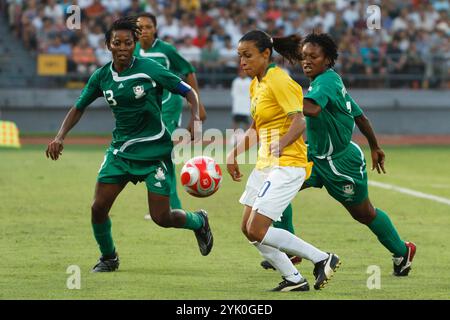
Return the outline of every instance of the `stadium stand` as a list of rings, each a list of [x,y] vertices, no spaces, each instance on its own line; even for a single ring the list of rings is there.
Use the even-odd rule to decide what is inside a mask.
[[[236,57],[230,55],[243,33],[254,28],[262,29],[274,36],[282,36],[294,33],[305,34],[313,30],[331,33],[339,44],[341,54],[335,69],[343,75],[346,82],[353,87],[388,88],[449,88],[450,53],[449,0],[369,1],[381,6],[381,30],[367,29],[367,11],[368,1],[352,1],[348,0],[322,1],[289,0],[271,1],[247,0],[232,1],[216,0],[210,1],[188,0],[169,1],[161,0],[81,0],[77,1],[57,0],[38,1],[34,0],[0,0],[1,11],[0,24],[0,49],[1,73],[8,73],[8,79],[1,77],[0,86],[63,86],[74,80],[85,80],[94,67],[104,64],[109,54],[102,43],[105,29],[119,16],[136,14],[142,12],[151,12],[158,17],[159,37],[188,52],[187,56],[198,68],[199,84],[223,87],[228,87],[235,76]],[[61,54],[67,57],[67,73],[62,76],[33,78],[39,54]],[[80,30],[69,30],[66,26],[67,8],[76,2],[82,13]],[[305,86],[306,80],[297,68],[287,67],[294,78]],[[13,54],[15,63],[10,63]]]

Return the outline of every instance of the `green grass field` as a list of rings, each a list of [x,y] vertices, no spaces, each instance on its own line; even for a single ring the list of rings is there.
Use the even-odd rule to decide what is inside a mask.
[[[240,232],[240,224],[242,208],[238,201],[246,182],[234,183],[225,172],[222,188],[212,198],[197,199],[178,189],[186,209],[205,208],[209,213],[215,239],[213,251],[206,258],[200,255],[193,232],[187,230],[163,229],[142,218],[148,209],[145,184],[127,186],[112,208],[113,234],[121,259],[120,271],[109,274],[91,274],[90,270],[97,260],[99,253],[91,231],[90,211],[97,171],[103,158],[104,148],[68,145],[60,161],[52,162],[44,157],[45,146],[26,146],[20,150],[0,149],[0,299],[450,299],[450,206],[440,203],[374,187],[369,188],[372,202],[388,212],[403,238],[415,242],[418,248],[410,276],[405,278],[396,278],[391,275],[392,263],[390,255],[378,242],[368,228],[355,222],[342,207],[328,196],[325,190],[307,190],[300,193],[293,202],[296,231],[301,237],[322,249],[336,252],[344,263],[325,290],[293,293],[271,293],[266,291],[281,281],[278,273],[261,269],[259,265],[261,258]],[[388,175],[370,174],[370,179],[412,189],[450,199],[450,147],[386,147]],[[78,265],[81,269],[81,290],[69,290],[66,286],[68,275],[65,270],[71,265]],[[369,265],[378,265],[381,271],[381,289],[369,290],[366,285],[369,275],[366,271]],[[312,264],[305,260],[299,267],[303,275],[313,284]],[[252,167],[248,165],[243,167],[246,178]]]

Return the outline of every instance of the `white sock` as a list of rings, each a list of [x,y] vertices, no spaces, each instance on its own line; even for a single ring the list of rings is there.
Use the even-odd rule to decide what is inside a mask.
[[[260,243],[266,245],[273,247],[282,251],[289,254],[296,255],[309,260],[316,263],[325,259],[328,258],[328,254],[320,250],[308,243],[299,238],[293,234],[285,230],[273,227],[269,227],[269,228],[264,238]]]
[[[302,279],[302,275],[300,273],[292,263],[288,256],[284,253],[279,250],[274,248],[270,246],[264,245],[257,242],[251,242],[259,251],[261,255],[277,269],[282,275],[286,279],[292,282],[297,283]]]

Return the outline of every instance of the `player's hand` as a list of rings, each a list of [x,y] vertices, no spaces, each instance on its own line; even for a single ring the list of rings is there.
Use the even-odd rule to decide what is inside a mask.
[[[200,142],[202,138],[202,122],[199,120],[197,120],[191,119],[187,128],[191,136],[191,141],[198,142]]]
[[[384,166],[385,159],[385,155],[382,149],[379,148],[371,150],[372,164],[372,172],[375,168],[380,175],[382,170],[383,173],[386,173]]]
[[[53,160],[57,160],[62,153],[64,147],[63,144],[63,140],[56,138],[50,142],[47,147],[46,154],[47,158],[51,158]]]
[[[274,157],[279,158],[281,156],[283,148],[282,147],[279,142],[280,141],[273,141],[270,145],[270,152]]]
[[[199,103],[199,117],[202,122],[204,122],[206,120],[207,116],[205,108],[203,104],[201,103]]]
[[[240,182],[242,177],[243,177],[243,174],[240,173],[239,166],[237,163],[236,158],[232,157],[234,158],[227,158],[227,170],[234,182],[235,181]]]

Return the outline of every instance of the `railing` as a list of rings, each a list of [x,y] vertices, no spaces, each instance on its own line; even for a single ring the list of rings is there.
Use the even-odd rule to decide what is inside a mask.
[[[441,55],[419,65],[411,66],[406,65],[400,70],[395,70],[388,64],[372,69],[371,74],[367,74],[365,69],[361,68],[355,72],[351,72],[344,70],[341,63],[336,64],[336,71],[341,74],[345,84],[350,87],[363,88],[398,88],[429,89],[427,88],[440,89],[449,88],[450,82],[449,62],[448,58],[443,60]],[[19,70],[4,68],[7,64],[13,64],[20,67],[21,63],[12,57],[5,57],[0,54],[0,88],[6,88],[10,87],[18,88],[22,87],[53,88],[82,87],[89,77],[89,74],[82,74],[75,72],[68,72],[64,75],[58,76],[38,76],[35,70]],[[213,68],[205,68],[200,64],[197,69],[197,77],[200,87],[225,88],[230,87],[232,81],[237,75],[235,70],[219,65]],[[303,86],[309,86],[309,81],[301,72],[299,66],[288,67],[291,76]]]

